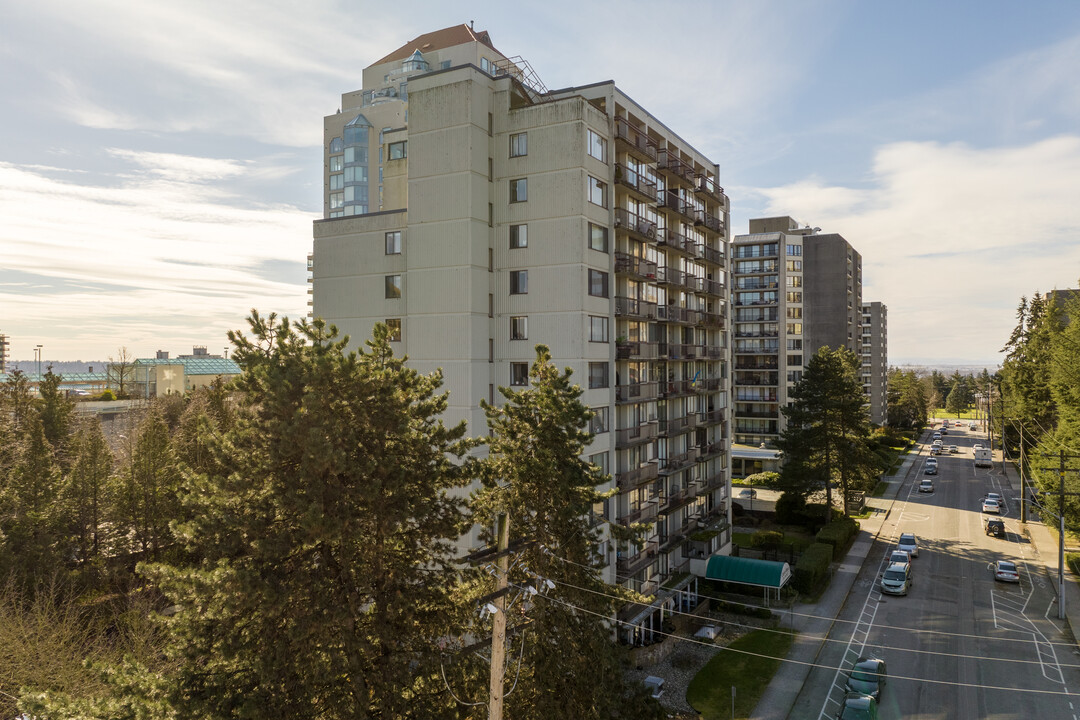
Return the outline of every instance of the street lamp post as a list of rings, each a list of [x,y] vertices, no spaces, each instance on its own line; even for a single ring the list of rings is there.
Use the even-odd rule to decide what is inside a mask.
[[[43,345],[37,344],[34,349],[36,363],[37,377],[38,382],[40,388],[41,376],[41,358]]]

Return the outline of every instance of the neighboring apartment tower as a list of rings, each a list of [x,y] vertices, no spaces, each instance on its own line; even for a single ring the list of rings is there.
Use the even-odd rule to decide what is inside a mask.
[[[869,401],[871,422],[881,425],[887,425],[888,370],[887,335],[887,306],[880,302],[870,302],[862,305],[861,349],[862,379]]]
[[[609,82],[548,92],[523,60],[498,53],[487,34],[462,25],[421,36],[363,70],[363,90],[343,94],[341,111],[325,118],[325,219],[315,222],[311,270],[313,315],[330,321],[359,344],[379,321],[390,325],[397,351],[421,372],[442,368],[450,395],[447,421],[467,420],[471,434],[484,434],[486,425],[480,399],[499,403],[498,386],[525,387],[536,343],[549,345],[556,366],[572,368],[595,415],[588,458],[611,475],[616,492],[603,509],[611,523],[651,522],[653,527],[641,545],[605,542],[608,579],[655,597],[652,606],[638,606],[621,635],[629,642],[648,641],[661,624],[662,610],[695,592],[709,556],[729,551],[727,282],[728,199],[717,182],[718,167]]]
[[[732,242],[734,393],[734,442],[755,447],[774,447],[785,425],[780,408],[788,406],[790,389],[800,380],[805,363],[823,346],[846,347],[857,355],[861,349],[860,325],[862,310],[861,255],[839,234],[820,234],[820,228],[800,227],[792,218],[786,216],[749,220],[749,234],[736,236]]]

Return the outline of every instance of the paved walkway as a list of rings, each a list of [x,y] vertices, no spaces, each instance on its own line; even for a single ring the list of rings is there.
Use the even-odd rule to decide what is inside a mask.
[[[867,505],[874,511],[869,518],[860,520],[860,533],[834,573],[828,588],[816,603],[796,603],[788,615],[782,614],[782,623],[799,631],[799,636],[788,655],[767,687],[750,717],[754,720],[785,720],[793,707],[813,664],[824,646],[824,641],[843,605],[865,560],[891,510],[897,495],[921,456],[917,450],[908,453],[896,475],[884,477],[889,486],[880,498],[867,498]]]

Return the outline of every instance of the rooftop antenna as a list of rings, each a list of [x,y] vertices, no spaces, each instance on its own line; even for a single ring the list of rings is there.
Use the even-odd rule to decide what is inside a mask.
[[[474,20],[470,20],[470,30],[474,30]]]

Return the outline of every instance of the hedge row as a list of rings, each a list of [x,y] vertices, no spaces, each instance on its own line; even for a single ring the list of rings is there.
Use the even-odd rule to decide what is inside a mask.
[[[833,547],[829,544],[817,542],[808,547],[802,554],[796,564],[793,574],[793,586],[802,593],[813,593],[827,577],[829,565],[832,557]]]
[[[838,561],[851,540],[857,533],[860,525],[854,519],[846,517],[832,521],[819,530],[815,538],[817,542],[830,545],[832,558]]]

